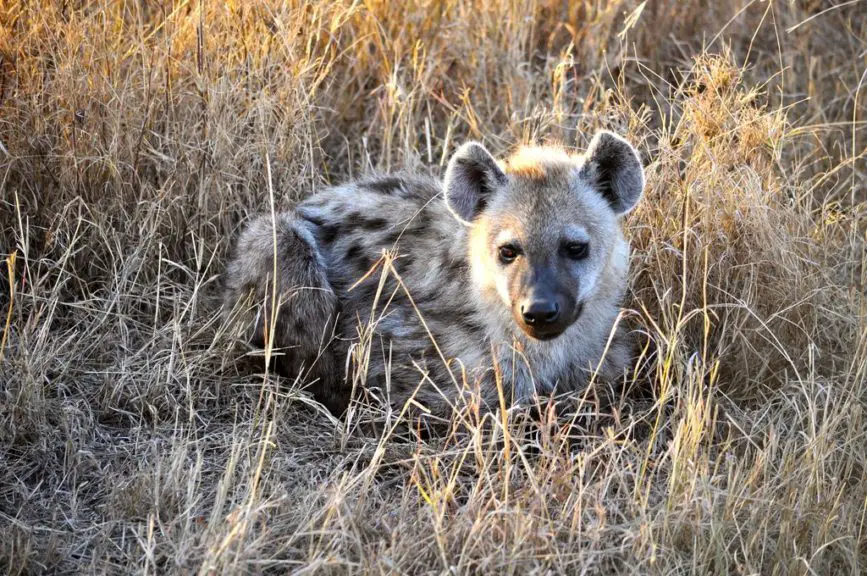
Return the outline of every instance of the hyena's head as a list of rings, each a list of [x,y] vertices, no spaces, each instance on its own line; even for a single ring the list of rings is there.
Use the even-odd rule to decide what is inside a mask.
[[[633,208],[641,196],[644,185],[643,169],[636,151],[627,141],[609,131],[596,134],[585,155],[571,155],[557,148],[525,148],[504,162],[497,162],[481,144],[470,142],[460,147],[450,161],[445,178],[446,201],[453,214],[470,228],[468,246],[473,280],[483,297],[507,307],[518,326],[531,338],[550,341],[560,335],[580,317],[584,304],[605,289],[606,270],[613,265],[624,269],[627,252],[620,233],[619,218]]]

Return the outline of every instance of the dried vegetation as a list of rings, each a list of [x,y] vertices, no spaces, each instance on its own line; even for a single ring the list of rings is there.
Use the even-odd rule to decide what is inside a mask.
[[[496,0],[161,2],[7,0],[0,5],[0,249],[5,262],[0,281],[0,572],[177,572],[584,573],[856,574],[867,571],[867,292],[867,163],[867,11],[861,2],[777,1],[614,1]],[[626,393],[611,406],[598,405],[593,391],[577,400],[574,426],[548,409],[533,426],[519,409],[432,439],[390,429],[394,416],[362,404],[345,423],[332,419],[297,386],[264,374],[261,356],[242,358],[232,332],[215,312],[214,297],[229,244],[249,213],[287,206],[322,187],[368,171],[410,167],[438,171],[456,143],[476,137],[500,153],[526,141],[556,141],[581,149],[597,127],[620,131],[639,145],[649,177],[646,198],[627,223],[635,254],[627,318],[639,335],[641,356]],[[387,426],[361,426],[372,417]]]

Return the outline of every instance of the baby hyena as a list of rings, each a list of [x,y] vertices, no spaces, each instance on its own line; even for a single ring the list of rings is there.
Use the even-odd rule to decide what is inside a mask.
[[[584,155],[572,155],[558,148],[524,148],[503,162],[495,160],[480,143],[467,142],[451,157],[443,182],[419,176],[378,177],[328,189],[305,200],[293,212],[256,218],[241,235],[226,274],[226,303],[232,308],[246,295],[254,295],[248,318],[254,345],[274,344],[278,370],[307,380],[317,398],[337,414],[346,409],[359,364],[366,368],[365,387],[398,407],[411,398],[439,415],[458,404],[461,396],[476,389],[483,404],[494,408],[499,402],[496,372],[507,401],[517,402],[559,391],[582,390],[595,372],[608,379],[621,377],[630,352],[614,327],[626,283],[630,249],[621,232],[619,218],[634,207],[644,190],[643,168],[633,146],[611,132],[599,132]]]

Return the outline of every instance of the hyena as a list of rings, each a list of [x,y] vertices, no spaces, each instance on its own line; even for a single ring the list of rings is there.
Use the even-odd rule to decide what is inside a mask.
[[[622,233],[619,219],[636,205],[644,189],[643,169],[637,152],[625,139],[604,130],[595,135],[585,153],[577,156],[555,147],[525,147],[500,162],[479,143],[467,142],[451,156],[443,181],[411,174],[374,177],[328,189],[301,202],[294,211],[256,218],[240,236],[226,272],[226,305],[233,308],[246,295],[253,295],[248,320],[254,345],[274,344],[277,369],[290,376],[304,375],[316,397],[336,414],[345,410],[352,391],[351,357],[364,348],[369,356],[354,359],[366,365],[365,387],[397,407],[411,399],[439,415],[460,404],[462,395],[475,392],[484,406],[497,407],[501,393],[508,403],[528,401],[535,395],[582,390],[594,376],[617,380],[629,361],[629,346],[615,325],[626,284],[630,248]],[[368,329],[366,346],[358,346],[364,326]]]

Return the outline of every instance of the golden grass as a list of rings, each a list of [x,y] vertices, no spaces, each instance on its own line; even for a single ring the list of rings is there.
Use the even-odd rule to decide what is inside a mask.
[[[420,0],[202,2],[29,2],[10,0],[0,5],[0,220],[4,266],[0,300],[4,324],[0,369],[0,572],[297,572],[858,574],[867,570],[867,301],[866,12],[860,3],[797,2]],[[423,441],[363,393],[364,357],[372,346],[366,329],[349,369],[362,400],[345,422],[334,421],[296,385],[250,372],[263,359],[239,360],[233,334],[215,312],[214,295],[229,244],[248,213],[284,207],[322,187],[368,171],[410,167],[438,171],[458,142],[478,137],[500,153],[527,142],[556,141],[578,150],[602,127],[622,132],[638,144],[648,170],[647,196],[627,222],[635,253],[626,319],[639,332],[642,354],[626,393],[606,406],[591,389],[572,405],[570,418],[543,404],[536,419],[517,409],[482,418],[468,405],[451,433]]]

